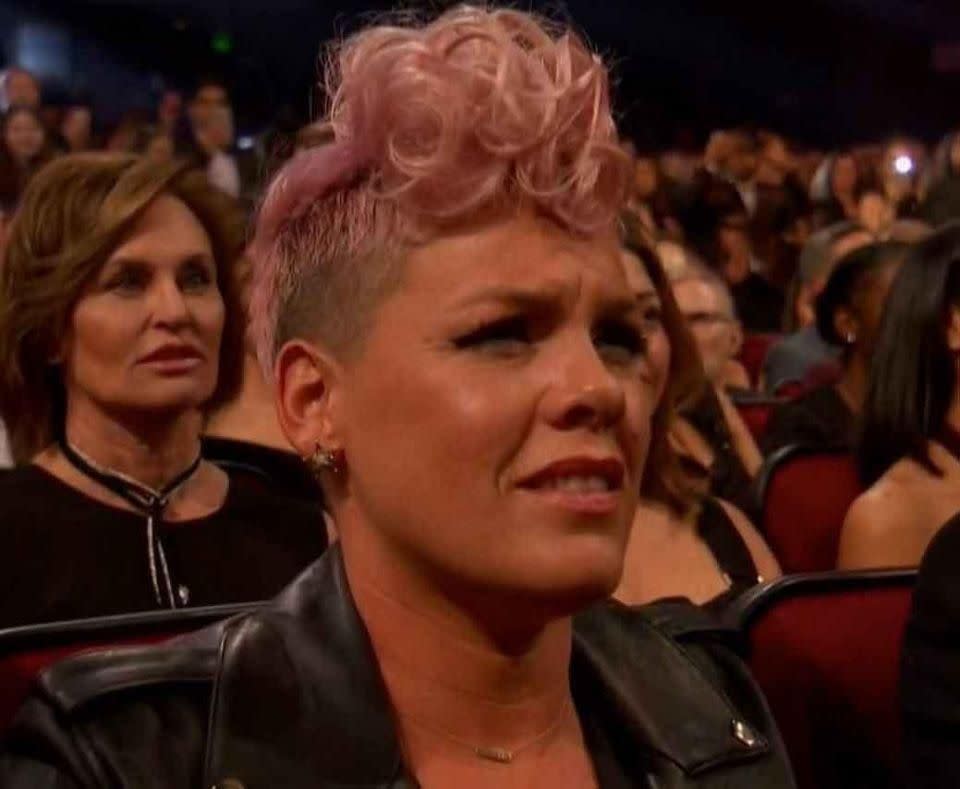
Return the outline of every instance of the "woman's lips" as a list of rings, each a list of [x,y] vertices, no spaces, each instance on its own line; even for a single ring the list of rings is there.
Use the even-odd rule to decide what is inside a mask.
[[[164,374],[178,374],[189,372],[204,363],[204,356],[192,346],[177,345],[179,346],[165,346],[157,349],[141,358],[138,362]]]
[[[625,470],[623,464],[616,458],[573,457],[553,462],[521,481],[519,487],[526,492],[535,494],[543,501],[579,514],[605,515],[614,512],[620,504]]]

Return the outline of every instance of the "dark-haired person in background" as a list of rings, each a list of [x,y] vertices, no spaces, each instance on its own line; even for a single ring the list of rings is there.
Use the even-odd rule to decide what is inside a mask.
[[[807,240],[801,252],[797,271],[787,293],[783,322],[783,329],[790,333],[772,347],[765,358],[761,377],[763,388],[771,394],[776,394],[785,386],[802,384],[814,370],[835,363],[839,355],[838,349],[825,342],[816,329],[816,301],[837,261],[849,252],[870,242],[871,237],[863,228],[852,222],[842,222],[814,232]]]
[[[33,176],[52,156],[48,143],[46,131],[37,112],[29,107],[17,106],[7,111],[0,122],[0,210],[9,215],[16,209],[23,191]]]
[[[905,636],[901,660],[900,694],[904,752],[908,789],[953,789],[960,785],[960,572],[960,464],[956,456],[960,448],[954,438],[960,423],[960,399],[957,394],[957,360],[960,355],[960,228],[955,223],[928,243],[933,269],[913,289],[923,316],[924,350],[932,355],[927,361],[915,360],[922,369],[923,383],[901,409],[914,417],[915,424],[905,423],[898,432],[896,444],[912,456],[913,491],[902,505],[894,501],[899,510],[917,508],[923,515],[901,512],[902,528],[918,534],[907,548],[922,552],[923,541],[933,535],[922,557]],[[926,443],[926,438],[940,435],[940,443]],[[927,292],[922,285],[939,290]]]
[[[857,218],[857,196],[862,177],[855,157],[849,153],[840,153],[826,157],[814,175],[810,188],[810,197],[814,207],[814,223],[816,228],[820,228],[844,221],[851,221]]]
[[[842,531],[838,561],[840,568],[903,567],[917,566],[929,542],[943,526],[960,530],[960,392],[958,385],[960,350],[960,225],[953,225],[911,248],[891,288],[874,354],[857,453],[862,482],[871,487],[851,506]]]
[[[896,241],[867,245],[852,252],[837,264],[816,304],[816,329],[826,343],[841,350],[839,380],[815,388],[777,407],[774,411],[761,442],[765,455],[788,445],[801,444],[810,447],[850,446],[855,438],[856,415],[861,411],[867,388],[870,363],[875,347],[885,303],[892,281],[909,249],[908,245]]]

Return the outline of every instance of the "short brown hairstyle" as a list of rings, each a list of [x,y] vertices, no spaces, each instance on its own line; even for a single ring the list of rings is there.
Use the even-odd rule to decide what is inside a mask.
[[[65,156],[44,167],[30,183],[12,223],[0,273],[0,415],[6,425],[15,462],[25,462],[61,435],[65,410],[65,396],[59,370],[50,363],[69,324],[71,313],[86,287],[157,196],[167,194],[182,200],[202,224],[210,239],[217,271],[217,282],[225,307],[225,321],[220,350],[218,385],[207,405],[209,409],[231,398],[239,388],[245,319],[237,301],[234,265],[244,246],[244,219],[232,199],[209,186],[203,174],[180,163],[158,164],[132,155],[95,153]]]

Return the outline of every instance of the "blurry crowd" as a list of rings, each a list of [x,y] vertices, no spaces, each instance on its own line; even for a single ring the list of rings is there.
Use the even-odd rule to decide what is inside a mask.
[[[181,157],[206,170],[209,180],[220,189],[236,198],[251,200],[257,174],[254,153],[247,156],[237,148],[233,111],[227,87],[216,78],[198,80],[188,97],[175,90],[164,91],[154,111],[129,111],[108,128],[98,122],[93,105],[82,102],[54,105],[45,104],[40,82],[29,71],[14,67],[4,71],[0,88],[0,104],[3,110],[0,146],[0,210],[6,219],[12,214],[27,183],[35,172],[58,155],[95,150],[141,154],[162,163]]]

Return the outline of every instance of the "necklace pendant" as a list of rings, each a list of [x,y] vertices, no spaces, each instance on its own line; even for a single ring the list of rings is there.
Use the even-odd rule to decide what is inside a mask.
[[[475,754],[478,758],[503,764],[510,764],[513,760],[513,753],[503,748],[489,747],[474,747]]]

